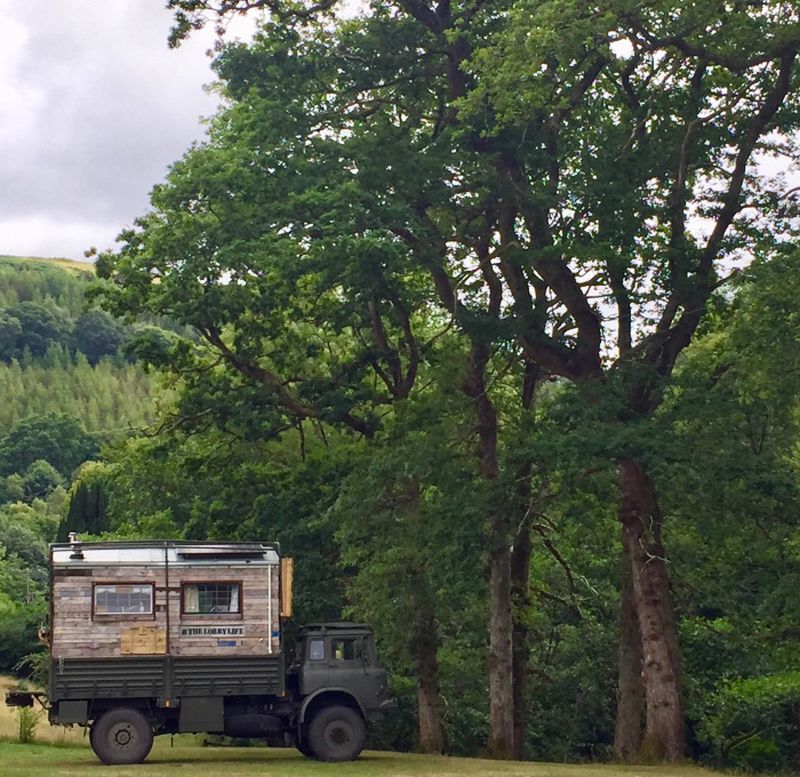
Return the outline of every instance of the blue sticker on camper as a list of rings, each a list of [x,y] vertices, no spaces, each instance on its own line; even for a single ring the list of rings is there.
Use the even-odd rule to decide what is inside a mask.
[[[236,647],[238,643],[234,640],[218,640],[216,644],[220,647]]]

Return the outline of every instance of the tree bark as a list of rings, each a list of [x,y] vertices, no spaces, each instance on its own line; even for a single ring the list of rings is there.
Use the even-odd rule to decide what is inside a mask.
[[[511,552],[507,511],[502,503],[493,508],[488,520],[489,636],[489,732],[486,751],[489,758],[512,759],[514,749],[513,678],[511,580]],[[470,350],[466,373],[462,386],[464,392],[474,403],[478,447],[477,454],[480,477],[487,482],[496,481],[500,473],[497,454],[498,426],[497,414],[486,385],[486,368],[490,355],[489,343],[474,339]]]
[[[431,754],[440,754],[443,750],[442,706],[439,685],[438,663],[437,658],[438,632],[436,623],[432,610],[421,601],[415,620],[415,631],[412,649],[417,680],[417,709],[419,748],[422,753]]]
[[[489,560],[490,637],[489,654],[489,687],[490,727],[486,754],[491,758],[510,759],[514,757],[514,733],[512,627],[510,549],[506,546],[491,549]]]
[[[523,759],[527,716],[525,698],[530,647],[528,639],[528,629],[525,618],[530,600],[529,591],[529,579],[532,545],[529,522],[525,520],[517,533],[511,555],[512,634],[513,721],[513,757],[518,760]]]
[[[417,685],[417,706],[418,740],[420,752],[430,754],[442,753],[443,746],[442,706],[439,685],[439,673],[437,653],[439,643],[437,622],[435,616],[434,601],[425,570],[412,561],[409,566],[412,583],[411,591],[413,617],[409,625],[408,644]],[[421,518],[420,512],[421,492],[418,477],[409,477],[405,490],[405,508],[411,527],[417,527]]]
[[[631,572],[630,550],[627,545],[629,534],[623,531],[622,570],[622,583],[620,595],[618,665],[617,704],[613,750],[615,761],[630,762],[637,758],[642,743],[642,727],[644,712],[644,699],[642,681],[642,644],[639,624],[636,612]]]
[[[642,676],[645,693],[646,716],[644,738],[638,757],[643,760],[676,762],[684,759],[685,747],[682,676],[676,618],[672,604],[669,578],[661,536],[662,517],[659,509],[654,485],[641,464],[631,459],[624,459],[619,462],[621,494],[619,516],[625,536],[624,543],[630,554],[633,597],[640,628],[642,651]]]

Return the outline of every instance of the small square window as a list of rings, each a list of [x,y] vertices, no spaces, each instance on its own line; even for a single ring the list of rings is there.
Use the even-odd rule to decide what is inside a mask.
[[[341,661],[354,661],[361,660],[362,655],[361,646],[361,640],[353,639],[334,639],[331,643],[331,653],[334,660]]]
[[[96,584],[94,588],[94,615],[133,614],[153,614],[153,585],[117,584]]]
[[[201,584],[184,584],[182,588],[183,614],[206,614],[237,613],[241,612],[240,584],[236,583],[203,583]]]
[[[319,661],[324,660],[325,655],[324,650],[324,641],[321,639],[312,639],[309,643],[308,658],[312,661]]]

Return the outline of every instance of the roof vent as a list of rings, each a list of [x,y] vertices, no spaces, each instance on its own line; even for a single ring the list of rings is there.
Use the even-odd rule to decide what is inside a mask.
[[[79,541],[77,532],[69,532],[69,542],[73,552],[69,556],[70,560],[84,560],[84,556],[81,545]]]

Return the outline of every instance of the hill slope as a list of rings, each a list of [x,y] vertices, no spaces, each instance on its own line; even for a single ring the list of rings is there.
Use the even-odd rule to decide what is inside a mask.
[[[26,264],[43,265],[53,267],[71,272],[94,274],[94,267],[92,263],[87,261],[85,262],[55,257],[23,257],[8,255],[0,255],[0,263],[17,264]]]

